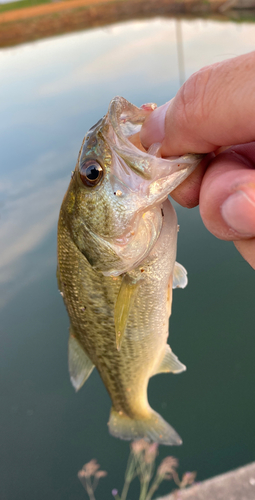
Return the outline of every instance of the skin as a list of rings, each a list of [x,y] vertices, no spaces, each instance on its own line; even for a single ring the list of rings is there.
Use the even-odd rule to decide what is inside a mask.
[[[146,149],[154,142],[162,142],[161,152],[162,156],[181,155],[187,153],[206,153],[205,157],[195,171],[179,186],[170,195],[183,206],[191,208],[199,204],[201,217],[208,230],[220,239],[233,241],[237,249],[247,262],[255,269],[255,80],[254,76],[255,60],[255,51],[247,54],[203,68],[189,78],[180,89],[175,98],[151,113],[145,121],[140,134],[141,142]]]

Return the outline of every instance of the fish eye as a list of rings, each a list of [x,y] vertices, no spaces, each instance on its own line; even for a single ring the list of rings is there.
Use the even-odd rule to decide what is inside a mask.
[[[85,162],[80,166],[80,177],[84,185],[91,187],[97,186],[103,176],[103,169],[100,164],[100,163],[95,160],[89,160]]]

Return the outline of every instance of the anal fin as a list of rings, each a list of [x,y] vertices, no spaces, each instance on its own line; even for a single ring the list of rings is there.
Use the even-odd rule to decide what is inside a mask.
[[[68,345],[68,362],[70,378],[75,391],[79,390],[88,378],[94,368],[94,365],[90,359],[81,346],[79,342],[72,333],[72,327],[70,327],[70,335]]]
[[[171,372],[176,374],[181,372],[186,371],[186,366],[182,363],[180,362],[178,358],[172,351],[169,345],[167,343],[165,350],[165,355],[158,368],[156,369],[155,374]]]
[[[173,275],[173,283],[172,285],[173,289],[178,288],[184,288],[186,287],[188,283],[187,272],[185,268],[180,264],[177,262],[175,262],[174,270]]]

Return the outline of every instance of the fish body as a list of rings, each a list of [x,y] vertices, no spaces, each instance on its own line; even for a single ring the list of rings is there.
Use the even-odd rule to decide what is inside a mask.
[[[176,431],[151,409],[147,399],[147,388],[150,377],[161,372],[181,373],[186,368],[172,352],[167,342],[169,317],[171,312],[172,287],[186,285],[186,270],[176,262],[177,224],[176,214],[167,196],[195,167],[200,160],[199,156],[191,155],[171,160],[156,157],[159,146],[154,146],[147,152],[140,151],[129,141],[129,137],[139,131],[148,111],[134,106],[119,96],[111,101],[107,115],[88,131],[83,142],[76,167],[61,207],[58,228],[58,282],[70,319],[69,358],[69,369],[72,382],[76,390],[80,388],[96,366],[112,401],[109,429],[114,436],[126,439],[143,438],[165,444],[181,444],[181,440]]]

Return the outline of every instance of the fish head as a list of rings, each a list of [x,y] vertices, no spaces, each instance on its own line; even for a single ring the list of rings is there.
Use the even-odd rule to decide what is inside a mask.
[[[140,130],[145,118],[152,109],[136,107],[121,97],[116,97],[111,101],[107,115],[89,130],[83,141],[76,166],[62,206],[69,231],[74,242],[93,267],[105,275],[117,276],[133,269],[141,263],[150,252],[158,238],[162,227],[161,205],[171,191],[194,170],[202,157],[198,155],[188,155],[178,158],[164,159],[157,157],[160,145],[154,145],[147,152],[139,150],[129,139]]]

